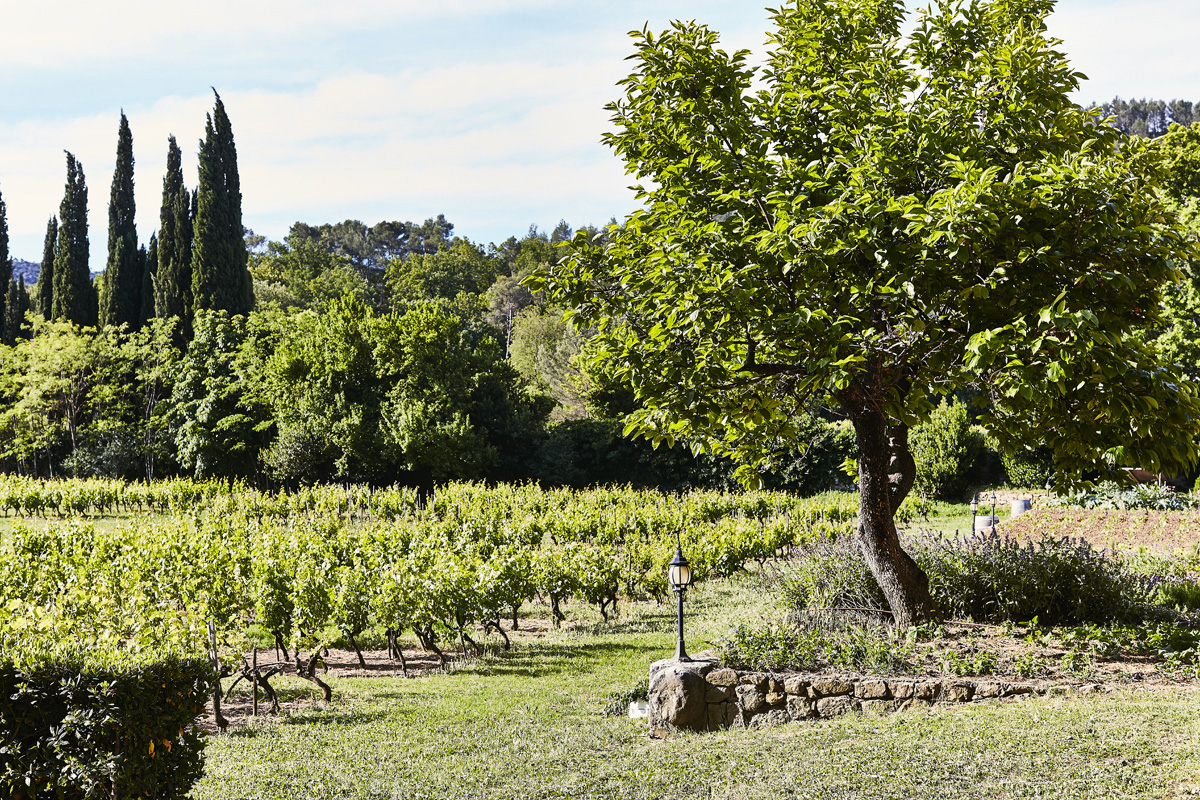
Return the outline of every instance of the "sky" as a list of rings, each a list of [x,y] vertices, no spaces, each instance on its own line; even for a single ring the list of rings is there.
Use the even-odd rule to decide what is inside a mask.
[[[599,140],[609,126],[604,104],[621,96],[617,81],[629,73],[630,29],[664,30],[673,19],[696,19],[721,32],[722,47],[763,53],[769,18],[764,0],[276,0],[208,0],[202,5],[139,0],[0,0],[0,194],[7,204],[12,256],[39,262],[47,219],[56,212],[64,190],[66,149],[80,158],[88,182],[92,270],[104,268],[108,207],[120,113],[125,111],[133,131],[138,231],[143,243],[156,230],[169,133],[175,135],[184,153],[186,182],[196,184],[196,153],[216,88],[226,105],[238,150],[245,226],[272,239],[282,239],[293,222],[414,220],[445,214],[459,234],[484,244],[522,235],[532,225],[549,230],[562,218],[575,227],[621,217],[637,206],[620,162]],[[1200,28],[1200,4],[1192,0],[1060,0],[1048,23],[1075,68],[1090,77],[1075,99],[1084,103],[1121,96],[1200,100],[1200,56],[1193,55]]]

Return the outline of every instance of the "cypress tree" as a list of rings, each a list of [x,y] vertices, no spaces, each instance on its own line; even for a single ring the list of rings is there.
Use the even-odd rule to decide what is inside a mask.
[[[7,287],[12,280],[13,270],[9,250],[9,234],[6,213],[6,207],[2,195],[0,195],[0,287]],[[0,296],[0,320],[6,319],[5,312],[7,300],[7,292],[4,296]]]
[[[81,326],[95,326],[98,314],[96,290],[92,283],[89,268],[89,246],[87,224],[87,190],[83,170],[72,154],[67,152],[67,181],[59,215],[60,221],[54,254],[53,296],[51,318],[66,320]]]
[[[18,322],[17,330],[15,335],[24,338],[30,338],[30,332],[29,327],[26,321],[26,316],[31,310],[31,299],[24,280],[24,276],[22,274],[18,280],[18,297],[19,303],[17,316]]]
[[[191,316],[192,252],[192,195],[184,184],[181,152],[174,137],[170,135],[167,160],[167,170],[163,180],[163,194],[160,212],[160,227],[157,244],[157,264],[155,268],[155,316],[162,318],[177,317],[187,323]]]
[[[53,266],[58,227],[57,217],[52,216],[49,220],[45,237],[43,255],[35,288],[34,306],[37,313],[47,319],[51,319],[53,292]]]
[[[0,340],[6,345],[11,347],[16,343],[16,339],[23,334],[25,312],[28,311],[29,299],[22,275],[19,282],[16,277],[10,275],[7,290],[4,294],[4,313],[0,320]]]
[[[141,249],[142,271],[142,283],[140,291],[140,305],[138,319],[138,328],[144,326],[149,320],[155,316],[155,298],[154,283],[158,260],[157,236],[152,233],[148,248]]]
[[[230,123],[220,98],[217,94],[214,110],[207,118],[205,139],[199,145],[199,178],[194,226],[192,269],[192,289],[194,309],[220,309],[235,314],[247,314],[254,306],[252,280],[248,268],[242,221],[240,185],[235,147]]]
[[[106,288],[100,310],[100,323],[107,325],[127,325],[131,328],[139,327],[142,285],[142,259],[138,247],[135,222],[134,171],[133,140],[127,118],[122,111],[119,130],[116,162],[111,189],[108,211],[108,256],[105,274]]]

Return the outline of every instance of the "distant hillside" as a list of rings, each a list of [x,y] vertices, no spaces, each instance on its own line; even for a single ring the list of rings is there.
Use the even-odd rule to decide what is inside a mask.
[[[14,270],[14,276],[19,276],[23,274],[26,286],[31,285],[35,283],[40,272],[40,264],[19,259],[13,257],[12,261]]]

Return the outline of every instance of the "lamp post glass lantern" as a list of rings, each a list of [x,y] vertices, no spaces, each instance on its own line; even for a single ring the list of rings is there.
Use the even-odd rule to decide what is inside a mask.
[[[688,587],[692,584],[692,571],[689,563],[682,553],[681,544],[677,544],[677,552],[668,565],[668,581],[671,587],[678,595],[678,636],[677,651],[675,657],[677,661],[691,661],[685,650],[683,627],[683,610],[684,596]]]
[[[976,520],[979,502],[978,501],[978,494],[975,494],[970,503],[970,508],[972,516],[972,534],[974,534],[976,527]]]

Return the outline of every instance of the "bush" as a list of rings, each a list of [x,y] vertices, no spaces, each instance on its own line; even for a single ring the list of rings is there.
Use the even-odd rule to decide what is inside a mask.
[[[1189,581],[1184,582],[1166,583],[1159,586],[1155,603],[1184,612],[1190,612],[1200,608],[1200,584]]]
[[[1137,510],[1179,511],[1195,508],[1197,504],[1196,500],[1189,496],[1175,493],[1170,487],[1153,484],[1123,486],[1113,482],[1102,482],[1092,491],[1050,499],[1046,505],[1064,507],[1076,507],[1088,509]]]
[[[886,609],[886,599],[862,557],[856,545],[847,538],[834,541],[825,541],[815,544],[792,562],[781,577],[781,598],[785,607],[794,610],[864,608]]]
[[[753,628],[739,626],[730,639],[722,643],[720,650],[722,663],[733,668],[773,671],[793,670],[797,671],[818,670],[828,667],[874,673],[892,673],[903,669],[915,651],[915,638],[899,635],[894,628],[880,620],[858,615],[808,613],[795,615],[788,621],[769,623]]]
[[[943,401],[932,413],[927,421],[910,432],[909,443],[916,465],[914,489],[926,498],[947,498],[959,496],[964,492],[970,468],[978,459],[984,447],[980,432],[972,430],[965,403]]]
[[[929,577],[931,594],[947,616],[992,622],[1040,620],[1041,624],[1052,624],[1118,621],[1131,618],[1148,599],[1148,583],[1082,540],[1048,538],[1023,544],[1012,538],[983,533],[957,540],[938,539],[919,542],[912,553]]]
[[[1104,622],[1130,619],[1149,599],[1151,581],[1137,575],[1082,540],[1048,539],[1023,545],[1010,538],[980,534],[956,540],[930,539],[919,540],[908,550],[929,577],[931,593],[944,615],[990,622],[1039,620],[1045,624]],[[856,547],[845,541],[814,546],[795,558],[780,578],[781,603],[797,612],[818,609],[887,608],[883,595]]]
[[[0,794],[13,800],[107,798],[184,798],[203,771],[203,745],[192,723],[203,710],[214,672],[206,660],[172,658],[139,666],[98,666],[77,661],[58,661],[19,667],[10,662],[0,663]]]
[[[1011,487],[1042,487],[1053,470],[1052,456],[1046,448],[1040,448],[1036,450],[1024,451],[1017,453],[1003,453],[1002,460],[1007,482]]]

